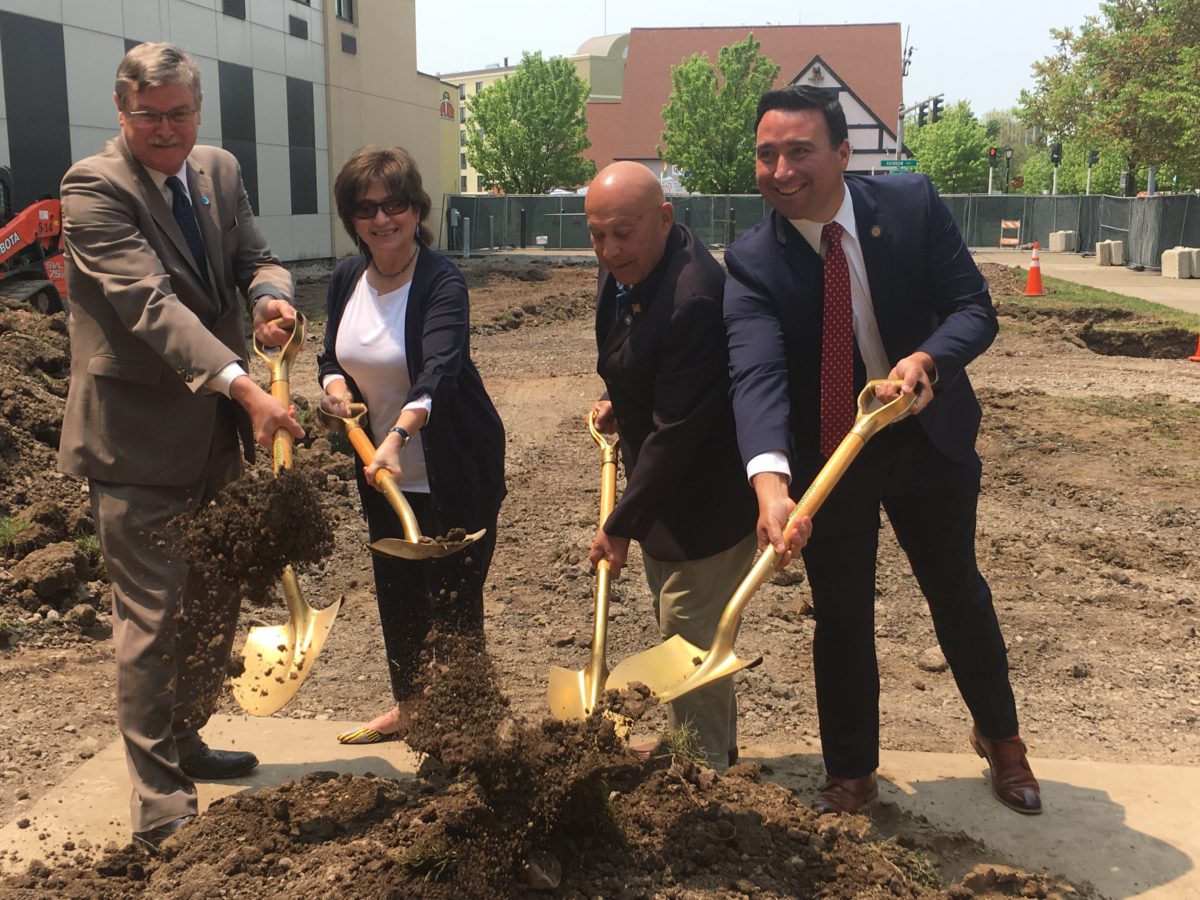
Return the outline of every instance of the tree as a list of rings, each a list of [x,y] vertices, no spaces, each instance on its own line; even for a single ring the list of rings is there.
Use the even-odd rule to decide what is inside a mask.
[[[987,147],[992,144],[985,126],[978,122],[966,101],[961,101],[946,110],[938,123],[905,129],[905,143],[917,159],[917,171],[929,176],[940,193],[986,192],[988,178]]]
[[[490,84],[467,101],[467,159],[479,173],[481,186],[511,193],[541,194],[555,187],[576,187],[588,181],[595,173],[595,164],[579,154],[592,145],[586,136],[587,124],[585,112],[589,89],[570,62],[560,56],[544,60],[540,52],[526,53],[512,75]]]
[[[1200,96],[1194,87],[1200,80],[1200,0],[1112,0],[1100,4],[1100,16],[1088,17],[1078,31],[1068,28],[1050,30],[1058,45],[1054,54],[1034,64],[1035,89],[1021,92],[1021,116],[1027,124],[1041,128],[1048,142],[1079,142],[1102,150],[1101,158],[1117,155],[1123,168],[1136,173],[1141,165],[1169,166],[1184,184],[1200,183]]]
[[[690,192],[713,193],[748,193],[756,190],[754,120],[759,97],[773,86],[781,68],[757,52],[760,46],[750,32],[744,41],[720,48],[715,69],[707,55],[698,53],[671,69],[672,91],[662,113],[664,126],[658,151],[662,159],[679,169],[681,183]]]

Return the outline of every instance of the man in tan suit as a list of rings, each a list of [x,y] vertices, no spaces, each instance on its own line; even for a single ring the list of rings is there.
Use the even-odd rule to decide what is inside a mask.
[[[197,813],[194,779],[239,777],[258,764],[252,753],[210,750],[197,734],[214,707],[224,677],[239,608],[237,596],[213,598],[160,538],[169,519],[196,510],[240,471],[239,436],[246,459],[253,460],[254,440],[268,448],[277,429],[304,434],[288,411],[248,377],[240,289],[250,306],[256,337],[267,346],[281,345],[293,320],[290,275],[271,254],[256,226],[235,158],[222,149],[195,146],[202,98],[199,70],[189,54],[169,44],[143,44],[130,50],[117,70],[115,98],[121,133],[98,154],[72,166],[61,188],[66,249],[72,370],[59,454],[60,470],[88,478],[92,510],[113,592],[118,717],[132,783],[131,814],[135,841],[152,851]]]

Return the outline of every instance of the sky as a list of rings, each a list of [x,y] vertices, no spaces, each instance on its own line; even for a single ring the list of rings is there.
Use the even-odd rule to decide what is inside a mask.
[[[480,69],[507,58],[515,66],[524,51],[541,51],[545,57],[574,54],[582,43],[593,36],[626,32],[635,27],[665,27],[860,24],[898,22],[913,51],[908,76],[903,80],[906,105],[942,93],[947,106],[968,99],[975,115],[1016,106],[1021,88],[1032,88],[1031,64],[1053,53],[1056,46],[1048,31],[1053,27],[1079,27],[1089,15],[1099,15],[1100,0],[1010,0],[993,3],[964,2],[960,8],[943,0],[841,0],[835,3],[804,4],[779,0],[769,3],[739,4],[724,0],[461,0],[452,4],[453,18],[445,16],[446,5],[429,0],[416,0],[417,68],[430,74]],[[749,18],[740,7],[762,10]]]

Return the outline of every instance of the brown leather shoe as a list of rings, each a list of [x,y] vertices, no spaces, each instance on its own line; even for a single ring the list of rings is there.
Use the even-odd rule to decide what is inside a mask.
[[[878,794],[877,776],[874,771],[865,776],[847,779],[830,776],[825,785],[814,799],[811,805],[819,814],[852,814],[858,812],[863,806],[877,798]]]
[[[1040,787],[1027,760],[1026,744],[1018,737],[1000,740],[990,739],[979,733],[977,728],[973,727],[970,738],[971,743],[978,755],[989,762],[992,792],[1002,804],[1022,814],[1036,815],[1041,813]]]

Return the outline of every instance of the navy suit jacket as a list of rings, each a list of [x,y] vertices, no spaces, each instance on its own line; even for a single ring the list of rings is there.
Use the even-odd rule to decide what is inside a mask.
[[[851,197],[875,315],[890,365],[919,350],[929,353],[938,368],[934,401],[916,417],[935,447],[952,460],[963,461],[972,456],[981,413],[964,368],[990,345],[999,328],[987,283],[977,268],[947,208],[926,176],[846,177]],[[743,463],[763,452],[786,451],[794,466],[818,453],[820,361],[823,296],[823,261],[791,223],[775,211],[729,247],[724,258],[728,271],[723,313],[728,333],[733,402]],[[860,390],[866,379],[856,345],[856,383]]]

